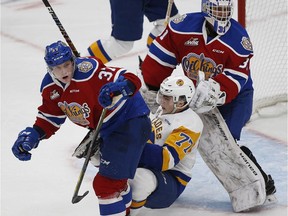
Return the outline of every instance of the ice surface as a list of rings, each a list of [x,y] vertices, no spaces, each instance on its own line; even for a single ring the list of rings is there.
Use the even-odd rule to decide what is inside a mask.
[[[46,71],[45,64],[43,58],[45,46],[53,42],[63,38],[53,20],[41,1],[33,0],[1,0],[1,7],[1,216],[60,216],[99,215],[97,199],[94,194],[91,182],[98,169],[89,166],[80,189],[80,194],[89,189],[90,193],[78,204],[71,203],[73,193],[83,162],[71,156],[75,148],[86,134],[86,130],[67,121],[56,135],[40,143],[39,147],[32,151],[32,160],[27,162],[21,162],[12,155],[11,147],[15,140],[19,131],[33,124],[38,106],[41,102],[39,91],[41,80]],[[287,114],[276,118],[259,118],[253,121],[244,129],[242,143],[251,148],[260,163],[266,171],[272,175],[276,182],[278,203],[251,211],[249,215],[273,215],[282,216],[287,215]],[[212,216],[234,215],[227,192],[223,188],[198,155],[197,161],[193,171],[193,178],[182,195],[170,208],[161,210],[144,210],[142,215],[172,216],[195,215]],[[107,38],[110,34],[110,8],[108,0],[89,0],[85,1],[69,0],[50,0],[51,4],[75,46],[81,53],[85,53],[86,47],[95,40],[101,38]],[[145,56],[146,50],[145,46],[147,34],[152,25],[145,20],[143,40],[137,41],[133,49],[129,54],[110,63],[111,65],[122,66],[134,71],[138,65],[138,55]],[[182,0],[176,2],[181,13],[200,10],[200,1]]]

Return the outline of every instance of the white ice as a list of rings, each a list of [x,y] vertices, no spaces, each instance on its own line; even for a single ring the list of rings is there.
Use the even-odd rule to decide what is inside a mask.
[[[98,169],[89,166],[80,189],[80,195],[89,189],[90,193],[78,204],[71,204],[73,192],[84,161],[70,157],[72,153],[86,133],[86,130],[67,121],[56,135],[47,140],[41,142],[38,148],[32,151],[32,160],[27,162],[20,161],[13,156],[11,149],[19,131],[33,124],[37,113],[37,108],[41,101],[39,91],[41,80],[46,71],[46,67],[43,59],[45,46],[58,40],[64,40],[48,11],[40,0],[1,0],[1,7],[1,216],[60,216],[99,215],[97,199],[94,194],[91,181]],[[261,118],[255,119],[244,128],[242,142],[251,148],[264,170],[272,175],[276,183],[278,203],[260,208],[248,213],[241,213],[236,215],[283,216],[287,214],[287,114],[273,118]],[[173,216],[191,215],[215,216],[234,215],[227,193],[199,157],[193,170],[193,178],[185,191],[171,208],[160,210],[153,210],[145,209],[142,215]],[[71,39],[78,50],[83,54],[88,45],[99,38],[107,38],[110,34],[110,9],[108,0],[89,0],[85,1],[71,0],[50,0],[51,4]],[[147,33],[153,26],[145,20],[143,39],[136,42],[132,51],[123,57],[110,63],[111,65],[122,66],[135,71],[138,65],[137,55],[144,57],[146,52],[145,45]],[[200,10],[200,1],[182,0],[176,2],[181,13]]]

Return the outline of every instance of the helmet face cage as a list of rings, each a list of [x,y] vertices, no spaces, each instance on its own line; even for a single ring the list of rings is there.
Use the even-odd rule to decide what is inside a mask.
[[[202,0],[202,11],[206,16],[207,21],[212,24],[215,31],[220,35],[224,35],[228,30],[230,26],[230,19],[232,18],[233,12],[233,0]]]
[[[156,101],[159,105],[161,101],[161,98],[163,95],[168,96],[172,96],[174,105],[174,108],[176,108],[178,102],[181,101],[185,102],[185,106],[184,107],[188,106],[191,101],[193,96],[195,92],[195,88],[193,83],[188,77],[184,76],[171,76],[167,78],[161,83],[160,88],[157,94]]]
[[[75,58],[69,46],[67,46],[64,42],[60,41],[53,43],[50,45],[46,46],[44,59],[49,69],[52,70],[52,67],[54,67],[63,63],[70,60],[74,62],[74,58]]]

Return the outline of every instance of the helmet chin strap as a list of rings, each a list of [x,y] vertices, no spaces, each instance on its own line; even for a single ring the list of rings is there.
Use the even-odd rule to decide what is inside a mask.
[[[176,104],[175,102],[174,107],[171,113],[172,114],[173,114],[178,110],[176,109],[181,109],[181,111],[185,110],[188,106],[190,104],[187,103],[181,107],[177,107],[177,102]]]
[[[171,110],[171,114],[174,114],[175,113],[177,109],[176,104],[174,104],[174,107],[172,111]]]

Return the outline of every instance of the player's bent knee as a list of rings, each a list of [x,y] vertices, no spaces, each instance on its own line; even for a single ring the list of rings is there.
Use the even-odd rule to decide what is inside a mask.
[[[118,180],[109,178],[101,175],[101,174],[98,173],[95,177],[93,183],[93,188],[95,193],[98,198],[105,199],[109,199],[114,197],[118,197],[121,192],[126,190],[127,188],[127,179]]]
[[[133,180],[129,181],[129,183],[132,189],[132,194],[133,200],[143,200],[145,199],[156,189],[157,185],[157,180],[153,172],[147,169],[143,168],[137,168],[136,173]]]

